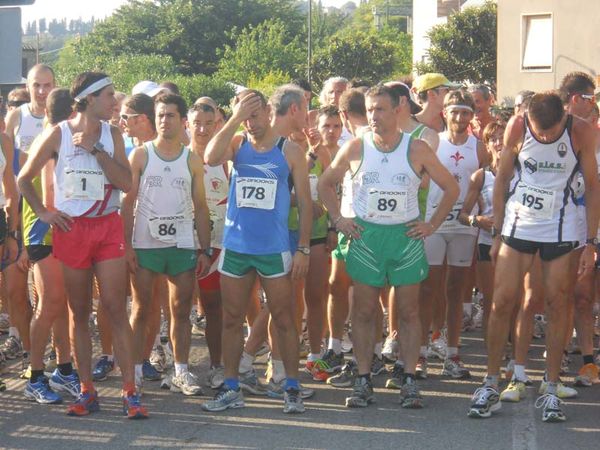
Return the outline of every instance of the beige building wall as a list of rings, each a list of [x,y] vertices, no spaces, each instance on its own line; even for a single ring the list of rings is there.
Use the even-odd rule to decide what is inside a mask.
[[[593,76],[599,83],[600,65],[600,0],[498,0],[498,46],[497,87],[499,100],[513,96],[519,91],[525,89],[537,91],[557,88],[563,76],[572,71],[583,71]],[[522,65],[524,39],[525,37],[524,15],[552,13],[552,68],[543,70],[523,70]]]

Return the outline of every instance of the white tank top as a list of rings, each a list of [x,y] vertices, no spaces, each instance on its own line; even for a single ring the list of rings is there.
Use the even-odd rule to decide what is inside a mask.
[[[183,147],[178,157],[172,160],[164,160],[157,153],[153,142],[148,142],[143,145],[147,156],[147,162],[140,179],[134,217],[133,241],[131,246],[138,249],[145,249],[175,247],[184,248],[198,248],[194,236],[194,211],[192,197],[192,176],[189,166],[190,150]]]
[[[204,163],[204,182],[206,198],[210,213],[211,233],[211,247],[218,248],[222,248],[223,233],[226,214],[228,193],[229,191],[229,183],[226,171],[222,165],[212,167]]]
[[[505,209],[505,218],[501,234],[519,239],[541,242],[571,242],[577,240],[577,216],[574,198],[573,183],[579,168],[579,164],[571,143],[570,132],[572,117],[568,117],[565,129],[558,139],[551,143],[542,143],[536,140],[530,130],[526,114],[525,119],[525,133],[522,147],[518,155]]]
[[[479,167],[479,162],[477,152],[477,139],[473,136],[469,135],[465,143],[457,146],[451,143],[448,139],[446,131],[439,134],[440,140],[437,152],[438,159],[450,172],[459,184],[460,192],[457,200],[452,209],[436,233],[455,233],[476,235],[478,231],[476,228],[463,225],[458,221],[458,215],[462,207],[468,188],[471,176]],[[443,191],[432,179],[427,200],[426,221],[430,220],[438,206],[443,196]]]
[[[27,153],[35,138],[42,133],[44,117],[38,117],[33,115],[30,110],[28,104],[24,104],[19,107],[20,113],[20,122],[18,127],[15,132],[15,147],[25,153]]]
[[[6,200],[5,195],[3,190],[3,186],[2,182],[6,165],[6,159],[4,153],[3,149],[0,145],[0,208],[4,208],[6,204]],[[9,151],[11,150],[9,149],[4,149],[4,150]]]
[[[119,196],[119,191],[109,182],[95,156],[84,149],[73,144],[72,139],[72,134],[68,121],[64,121],[59,124],[61,132],[61,142],[54,174],[55,198],[55,205],[57,209],[68,214],[73,217],[93,217],[104,216],[117,211],[120,205]],[[114,154],[114,143],[112,137],[110,124],[102,121],[100,140],[105,150],[112,158]]]
[[[356,216],[370,223],[389,225],[406,223],[419,217],[418,198],[418,188],[422,179],[414,172],[409,159],[409,151],[411,139],[410,135],[402,132],[400,142],[394,150],[387,152],[379,150],[373,140],[373,132],[363,134],[362,141],[362,160],[358,169],[353,175],[353,208]]]
[[[481,209],[479,214],[483,216],[493,216],[493,195],[495,176],[491,170],[487,169],[483,173],[483,184],[480,192],[481,200]],[[483,229],[479,229],[478,243],[488,245],[492,245],[492,240],[491,233]]]

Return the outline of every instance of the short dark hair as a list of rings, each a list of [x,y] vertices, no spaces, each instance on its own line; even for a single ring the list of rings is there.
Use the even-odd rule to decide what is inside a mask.
[[[205,103],[194,103],[190,108],[188,112],[188,114],[190,114],[196,112],[203,112],[216,114],[216,110],[212,106]]]
[[[368,88],[372,86],[372,84],[365,80],[356,78],[354,78],[350,80],[348,84],[348,88]]]
[[[547,92],[537,93],[532,96],[528,109],[528,115],[532,121],[539,125],[542,130],[547,130],[559,123],[565,114],[563,102],[560,95],[557,91],[545,91]]]
[[[30,95],[26,88],[14,88],[8,93],[7,98],[7,105],[13,107],[19,107],[22,105],[30,102]]]
[[[399,97],[398,92],[387,86],[381,83],[380,83],[370,88],[369,88],[365,94],[365,97],[386,96],[390,98],[393,107],[397,107],[399,104]]]
[[[292,84],[296,85],[305,91],[313,93],[312,92],[312,88],[310,84],[306,79],[302,78],[296,78],[291,81],[291,85]]]
[[[255,89],[245,89],[235,95],[234,104],[236,104],[243,98],[247,95],[254,94],[258,96],[260,98],[263,108],[267,106],[267,100],[264,94],[261,92]]]
[[[93,72],[83,72],[76,77],[70,89],[70,94],[74,99],[89,86],[102,79],[108,77],[108,75],[102,72]],[[85,98],[75,102],[75,111],[82,112],[86,110],[88,102]],[[91,95],[98,97],[104,88],[90,94]]]
[[[171,93],[161,93],[155,98],[154,102],[155,106],[160,103],[168,105],[168,104],[172,104],[176,105],[181,118],[186,118],[187,111],[188,109],[185,100],[179,95]]]
[[[330,117],[335,117],[339,118],[339,108],[334,105],[330,105],[319,108],[317,116],[320,120],[320,117],[324,116],[329,118]]]
[[[356,88],[348,89],[340,96],[339,105],[339,111],[344,112],[349,114],[358,115],[362,117],[366,116],[365,97],[364,93],[360,90]]]
[[[168,89],[171,93],[175,94],[180,95],[180,92],[178,86],[173,82],[169,81],[165,81],[159,84],[160,87]]]
[[[562,80],[559,89],[561,98],[566,104],[572,95],[587,93],[585,92],[590,89],[595,90],[596,86],[592,77],[588,74],[583,72],[576,71],[568,73]]]
[[[135,113],[139,114],[146,115],[152,125],[152,127],[155,131],[156,127],[155,120],[155,106],[154,101],[151,97],[147,95],[142,93],[138,93],[129,97],[127,97],[123,104],[126,107],[132,109]]]
[[[500,130],[504,131],[506,127],[505,124],[499,121],[494,120],[487,124],[483,131],[482,138],[483,143],[487,145],[494,134],[495,134]]]
[[[482,96],[485,101],[489,100],[491,96],[491,90],[487,85],[483,84],[477,84],[475,85],[469,86],[468,91],[470,93],[477,92],[481,93]]]
[[[48,122],[52,125],[55,125],[69,118],[69,117],[73,111],[73,103],[74,101],[68,89],[64,88],[54,88],[49,94],[46,100],[46,114]]]

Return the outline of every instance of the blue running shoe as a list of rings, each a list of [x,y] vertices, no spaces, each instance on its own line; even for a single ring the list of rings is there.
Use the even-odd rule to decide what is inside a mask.
[[[100,410],[100,406],[98,400],[97,392],[82,392],[74,403],[68,406],[67,415],[72,416],[84,416],[88,415],[93,412],[96,412]]]
[[[149,360],[144,360],[142,365],[142,369],[143,377],[145,380],[152,381],[157,381],[162,379],[161,375],[154,367],[150,362]]]
[[[93,370],[93,381],[105,381],[107,378],[109,373],[114,370],[114,361],[109,360],[107,356],[102,356],[98,361],[95,366]]]
[[[34,383],[27,381],[24,392],[24,396],[28,399],[41,404],[58,404],[62,402],[61,396],[52,390],[49,384],[49,380],[46,376],[42,376]]]
[[[79,395],[81,390],[79,377],[76,371],[73,371],[71,375],[66,376],[61,374],[59,369],[57,368],[52,374],[49,382],[51,387],[55,390],[61,392],[67,393],[71,395],[75,400]]]
[[[128,419],[143,419],[148,418],[148,413],[146,409],[141,404],[140,399],[138,395],[134,393],[131,393],[123,397],[123,414],[127,416]]]

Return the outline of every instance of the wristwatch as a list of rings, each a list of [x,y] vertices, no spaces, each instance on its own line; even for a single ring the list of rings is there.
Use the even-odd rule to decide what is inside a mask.
[[[20,236],[19,237],[19,232],[16,230],[12,230],[14,231],[7,231],[7,237],[9,237],[15,240],[19,240]]]
[[[100,152],[105,152],[105,148],[103,144],[99,141],[95,143],[91,152],[90,153],[91,155],[95,155]]]
[[[310,255],[310,248],[308,247],[298,246],[297,249],[297,251],[305,255]]]
[[[598,238],[596,237],[592,237],[594,238],[588,238],[585,243],[587,244],[596,245],[594,246],[598,245]]]
[[[200,254],[201,253],[209,257],[211,259],[214,254],[214,248],[210,247],[208,247],[208,248],[200,250]]]

